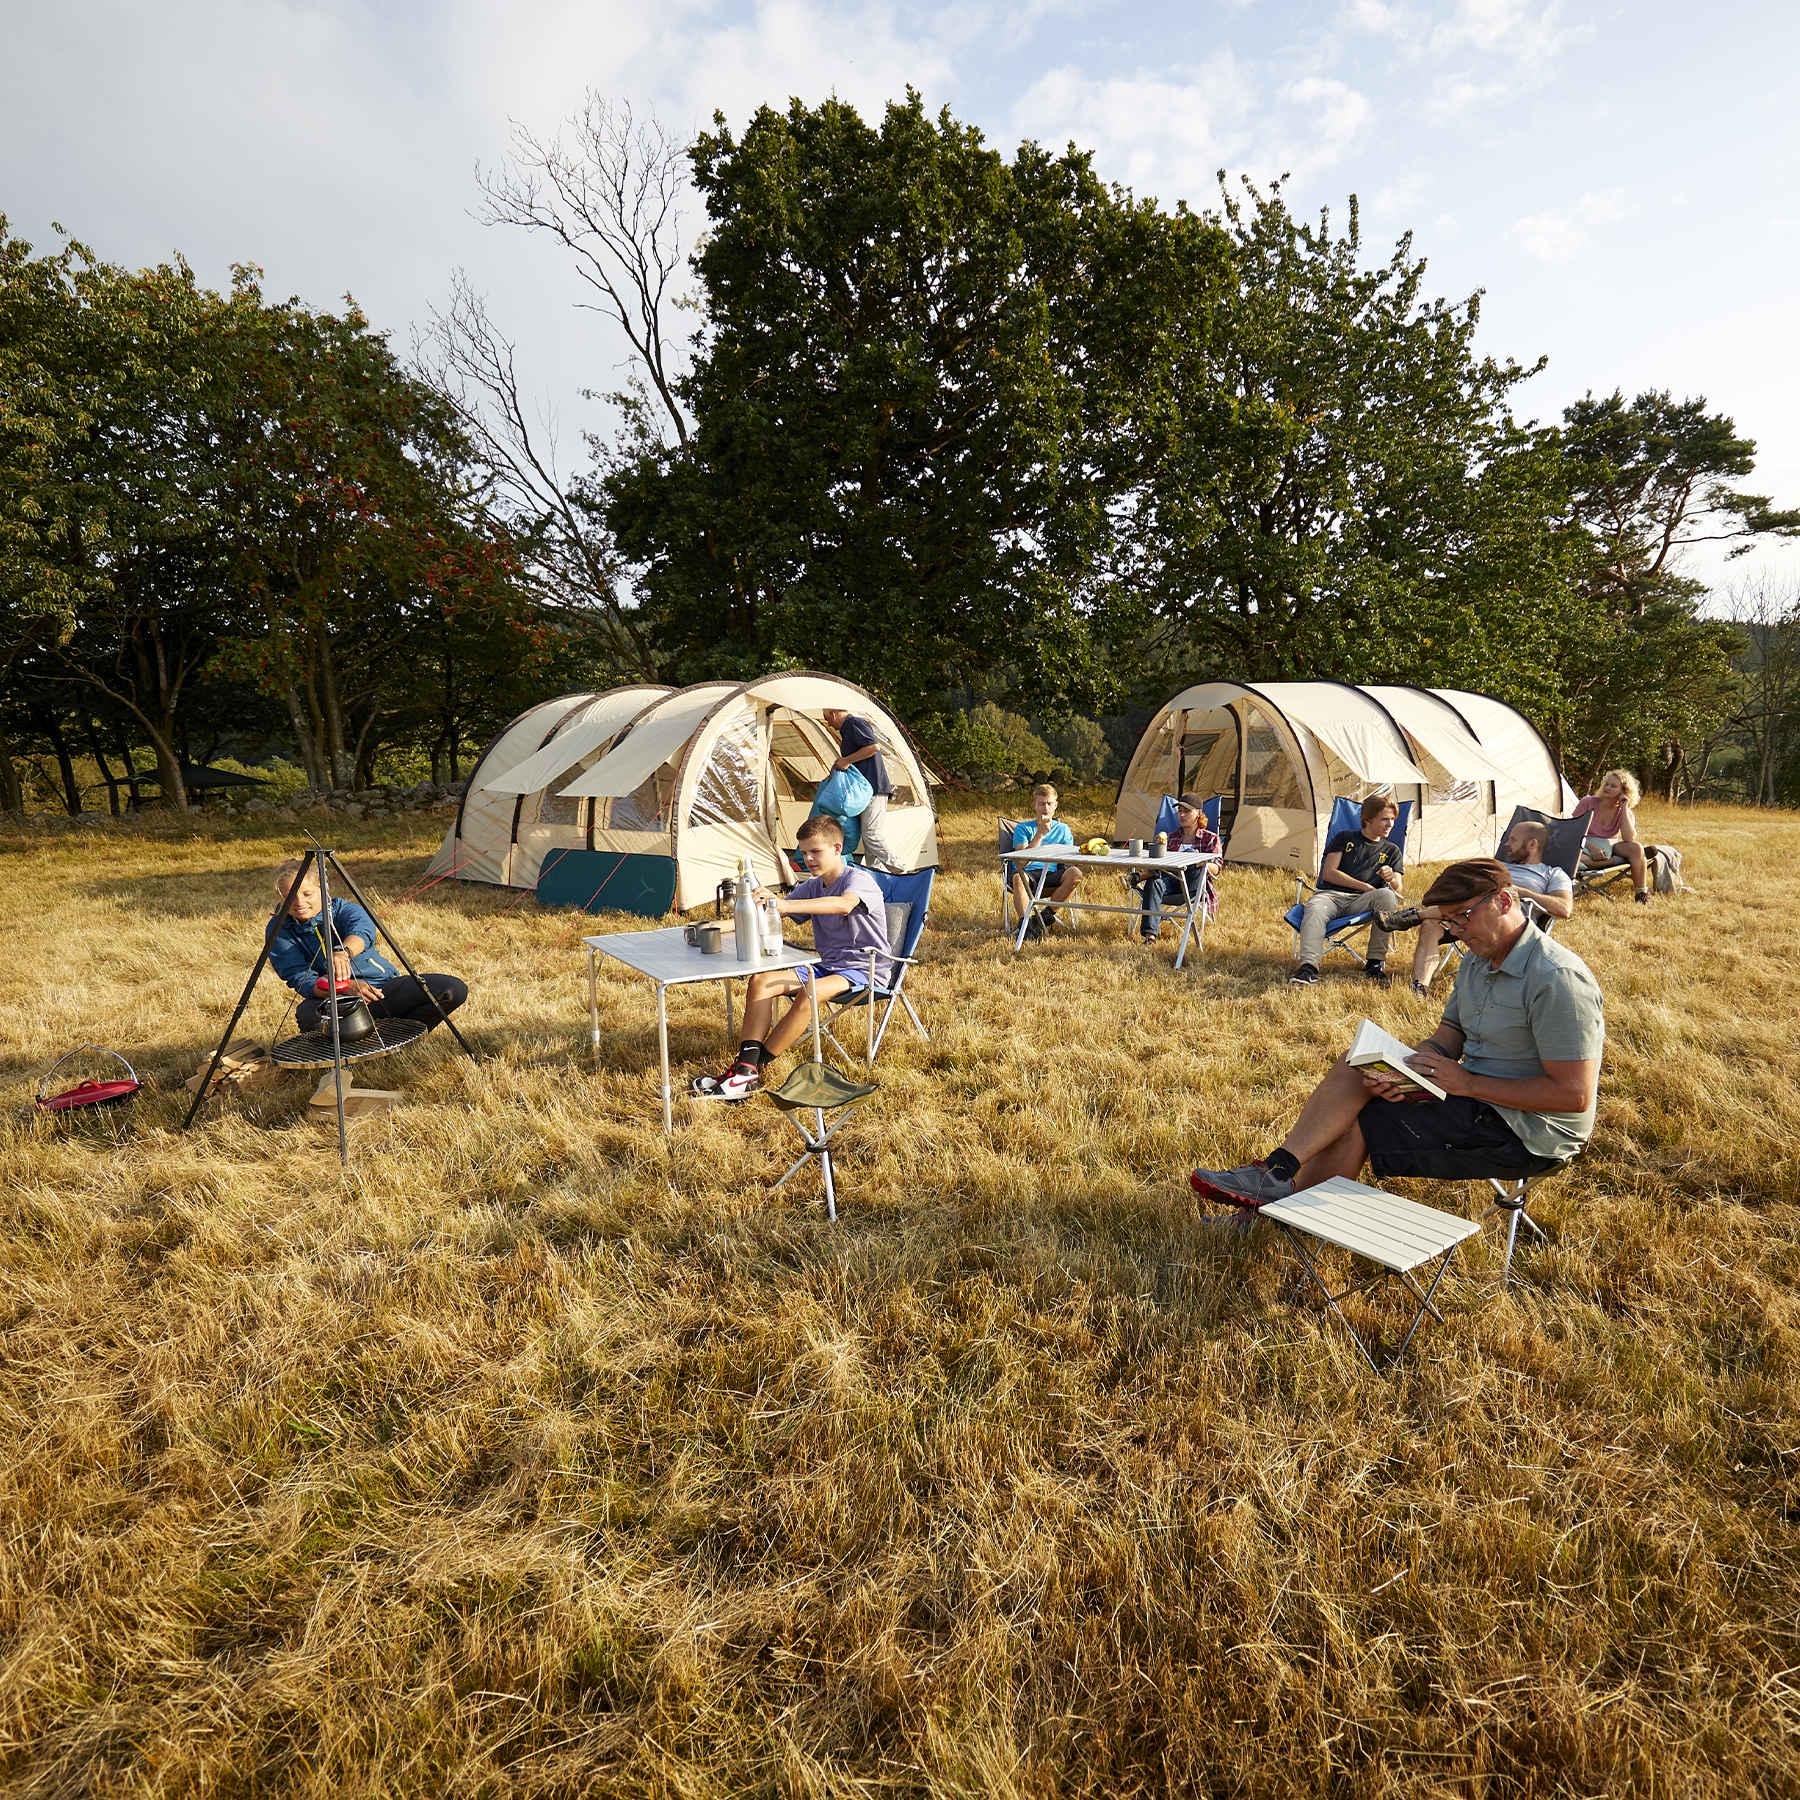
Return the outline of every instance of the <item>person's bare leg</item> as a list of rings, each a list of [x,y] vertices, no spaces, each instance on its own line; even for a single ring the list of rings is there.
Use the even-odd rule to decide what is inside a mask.
[[[743,1035],[745,1039],[769,1043],[774,1020],[775,1008],[779,1000],[798,991],[798,983],[790,972],[784,971],[761,971],[751,976],[747,984],[743,1021]]]
[[[1443,928],[1440,921],[1427,919],[1420,925],[1412,967],[1412,981],[1422,986],[1428,985],[1432,977],[1443,936]]]
[[[759,1034],[771,1059],[784,1053],[811,1026],[811,1002],[808,991],[821,1004],[848,990],[852,984],[842,975],[826,975],[806,983],[784,1015],[767,1032]]]
[[[1625,857],[1631,868],[1634,890],[1641,893],[1648,890],[1647,864],[1645,852],[1641,843],[1629,840],[1621,840],[1615,846],[1617,851]]]
[[[1312,1093],[1280,1147],[1296,1158],[1303,1168],[1334,1149],[1347,1134],[1353,1134],[1360,1146],[1361,1134],[1355,1129],[1358,1116],[1371,1096],[1362,1073],[1340,1057]]]
[[[1360,1174],[1367,1156],[1366,1143],[1359,1124],[1352,1124],[1344,1133],[1302,1162],[1294,1177],[1296,1189],[1303,1189],[1335,1176],[1355,1178]]]
[[[1031,889],[1026,879],[1022,874],[1015,872],[1010,878],[1012,892],[1017,915],[1021,918],[1028,916],[1030,905]]]

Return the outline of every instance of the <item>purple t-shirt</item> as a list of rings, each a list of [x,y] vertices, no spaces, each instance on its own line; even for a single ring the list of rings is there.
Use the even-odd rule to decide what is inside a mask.
[[[818,964],[828,973],[856,973],[868,980],[870,949],[877,951],[875,970],[877,986],[886,987],[892,976],[884,896],[878,881],[868,869],[848,863],[836,881],[828,883],[821,877],[810,877],[798,883],[791,892],[790,899],[806,900],[854,893],[860,902],[848,915],[826,914],[810,915]]]

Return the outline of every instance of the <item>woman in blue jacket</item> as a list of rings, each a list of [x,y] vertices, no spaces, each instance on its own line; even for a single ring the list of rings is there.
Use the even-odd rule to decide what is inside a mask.
[[[369,913],[354,900],[334,897],[331,906],[332,933],[326,932],[316,868],[310,865],[285,910],[270,918],[269,960],[282,980],[298,994],[297,1023],[302,1032],[316,1028],[323,1011],[314,987],[327,970],[327,939],[334,934],[339,947],[332,954],[330,972],[337,981],[350,981],[352,993],[368,1002],[373,1016],[422,1020],[430,1029],[467,999],[467,984],[450,974],[428,973],[420,978],[404,977],[376,950],[376,927]],[[276,895],[284,897],[302,863],[292,859],[275,870]]]

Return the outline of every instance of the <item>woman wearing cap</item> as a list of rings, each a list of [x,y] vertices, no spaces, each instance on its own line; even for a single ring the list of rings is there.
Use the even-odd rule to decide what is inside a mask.
[[[1149,943],[1159,936],[1162,911],[1166,905],[1186,905],[1190,891],[1184,884],[1182,875],[1174,871],[1147,871],[1131,878],[1141,893],[1140,939]],[[1193,794],[1183,794],[1176,803],[1179,830],[1168,839],[1167,852],[1195,851],[1217,855],[1223,853],[1220,836],[1208,826],[1201,801]],[[1214,885],[1217,864],[1204,866],[1196,873],[1203,884],[1206,917],[1209,921],[1217,915],[1217,898]]]
[[[1196,1169],[1190,1181],[1200,1195],[1253,1209],[1335,1175],[1355,1177],[1367,1161],[1378,1178],[1409,1176],[1456,1180],[1517,1177],[1554,1169],[1583,1150],[1593,1130],[1604,1030],[1602,997],[1593,976],[1576,953],[1527,922],[1504,864],[1485,858],[1450,864],[1427,889],[1423,903],[1438,909],[1444,932],[1467,945],[1443,1018],[1407,1061],[1446,1093],[1442,1101],[1409,1083],[1337,1062],[1314,1091],[1283,1141],[1256,1162],[1227,1170]]]

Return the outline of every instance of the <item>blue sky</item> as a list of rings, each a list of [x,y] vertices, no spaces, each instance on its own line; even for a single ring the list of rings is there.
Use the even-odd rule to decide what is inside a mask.
[[[1761,0],[1694,6],[1495,0],[1014,0],[935,5],[872,0],[675,0],[653,7],[521,0],[375,6],[347,0],[13,0],[0,76],[0,207],[22,233],[43,240],[54,217],[112,258],[143,263],[182,249],[205,278],[222,282],[233,259],[262,263],[271,289],[328,305],[348,290],[401,344],[462,266],[518,340],[527,377],[570,441],[587,416],[577,390],[617,384],[622,348],[584,313],[553,251],[475,223],[474,165],[503,155],[510,119],[549,133],[591,87],[688,132],[718,109],[739,124],[758,103],[839,94],[871,114],[910,83],[1009,149],[1025,136],[1091,148],[1101,174],[1165,201],[1210,202],[1215,168],[1292,175],[1291,196],[1308,209],[1359,193],[1367,241],[1378,249],[1410,228],[1440,293],[1484,288],[1484,339],[1491,352],[1552,359],[1522,400],[1543,418],[1583,391],[1661,386],[1704,395],[1760,444],[1759,489],[1800,505],[1800,364],[1793,347],[1800,227],[1800,8]],[[1759,575],[1800,584],[1800,550],[1693,568],[1721,586]]]

